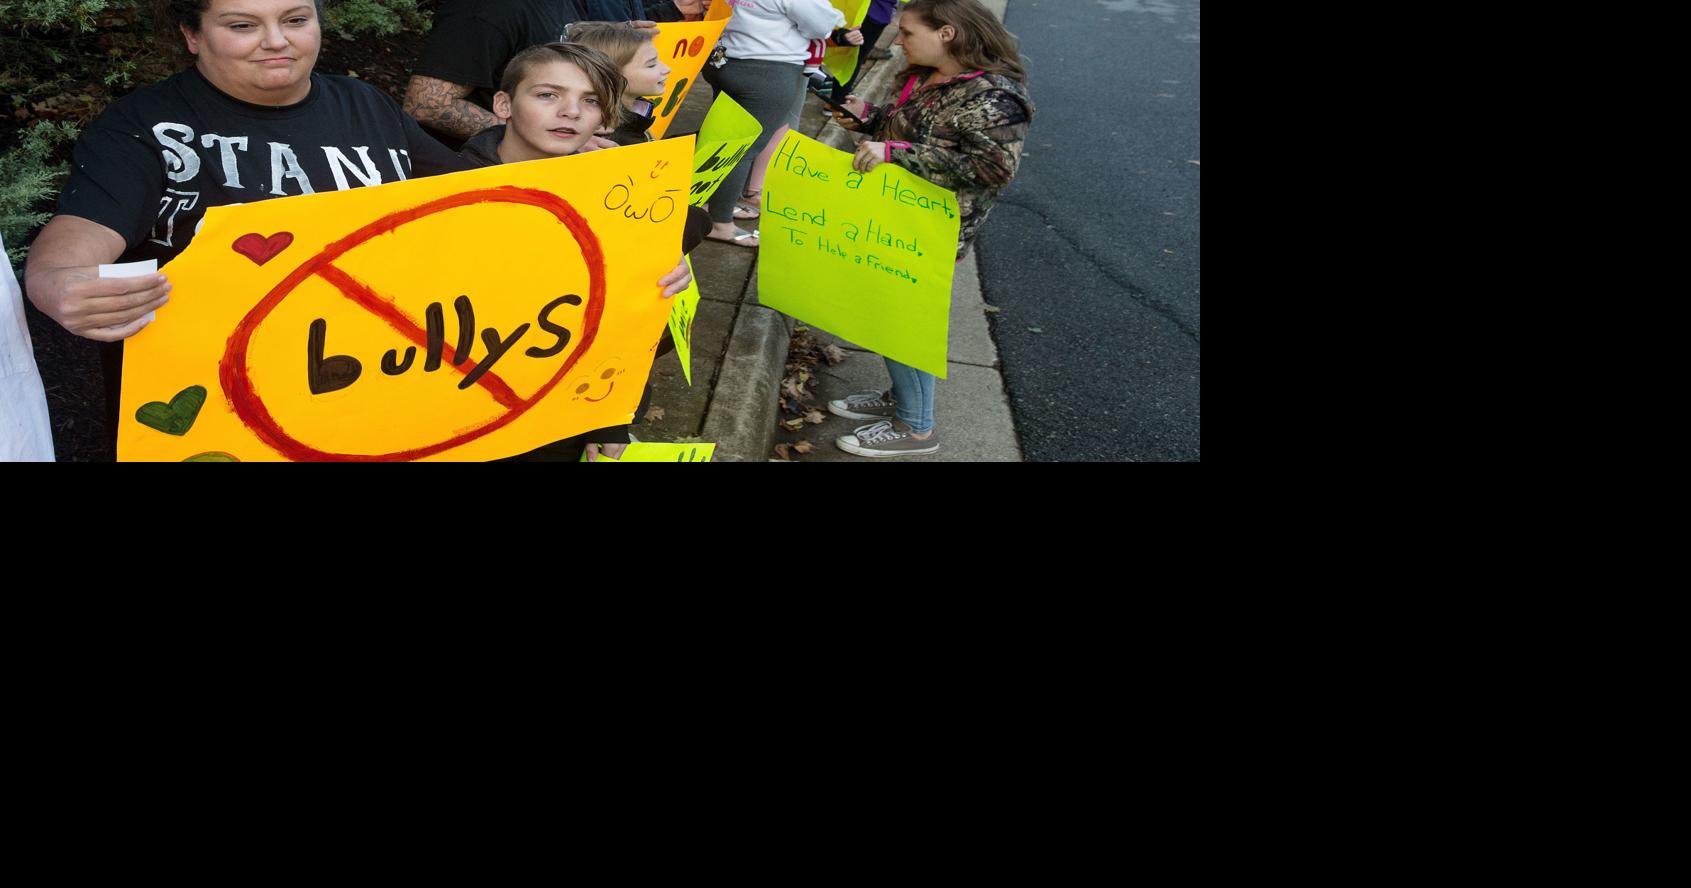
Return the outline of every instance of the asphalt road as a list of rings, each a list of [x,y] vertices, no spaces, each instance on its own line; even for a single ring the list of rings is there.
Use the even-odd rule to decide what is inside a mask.
[[[1000,311],[990,315],[1017,430],[1027,460],[1199,460],[1200,233],[1199,0],[1010,0],[1005,24],[1020,38],[1036,110],[1018,177],[1003,193],[976,243],[985,299]]]

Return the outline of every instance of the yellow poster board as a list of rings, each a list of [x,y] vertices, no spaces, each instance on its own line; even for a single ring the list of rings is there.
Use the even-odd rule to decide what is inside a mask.
[[[677,357],[683,369],[688,385],[692,385],[690,365],[691,338],[697,305],[701,297],[696,276],[686,290],[674,297],[674,306],[670,314],[668,328],[675,346]],[[688,258],[688,269],[691,274],[692,268]]]
[[[847,45],[827,47],[823,64],[827,71],[841,84],[848,83],[856,71],[859,61],[861,47]],[[845,16],[847,28],[856,28],[862,25],[871,4],[871,0],[830,0],[831,4]],[[844,100],[843,94],[839,99]]]
[[[673,121],[691,87],[698,79],[732,14],[732,8],[728,0],[720,0],[712,5],[704,20],[695,22],[664,22],[657,25],[658,34],[654,41],[660,59],[671,68],[665,94],[655,102],[652,114],[653,120],[649,132],[654,139],[661,139]]]
[[[698,444],[682,444],[637,442],[629,444],[620,458],[614,459],[601,454],[596,462],[710,462],[713,455],[716,444],[712,443]]]
[[[210,209],[191,246],[161,270],[173,284],[171,303],[125,346],[118,452],[120,460],[484,460],[515,455],[571,435],[632,421],[661,331],[673,305],[655,283],[675,265],[676,253],[653,245],[679,243],[685,216],[691,139],[672,140],[369,187]]]
[[[761,133],[763,127],[726,92],[716,96],[698,134],[694,156],[694,170],[690,204],[703,207],[715,190],[745,155]]]
[[[956,195],[895,165],[884,162],[865,175],[852,170],[852,156],[795,132],[788,132],[766,173],[760,224],[759,299],[762,304],[913,367],[945,378],[949,301],[960,227]]]

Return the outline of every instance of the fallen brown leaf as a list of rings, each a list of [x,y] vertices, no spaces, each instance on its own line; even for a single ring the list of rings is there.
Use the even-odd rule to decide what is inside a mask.
[[[788,377],[783,380],[781,392],[784,396],[788,397],[796,401],[801,400],[805,397],[805,393],[802,389],[800,382],[796,377]]]
[[[836,365],[842,362],[846,359],[846,352],[837,345],[830,344],[824,347],[823,352],[826,358],[831,365]]]
[[[784,443],[774,445],[773,451],[775,456],[780,459],[786,461],[790,461],[789,449],[791,445]]]
[[[827,417],[821,410],[811,409],[803,416],[803,420],[811,424],[820,424],[826,421]]]
[[[645,421],[654,422],[662,420],[665,415],[665,410],[660,406],[654,405],[649,407],[644,416]]]
[[[809,441],[799,441],[792,446],[793,451],[801,454],[805,454],[814,450],[814,445]]]
[[[804,418],[792,418],[794,419],[784,420],[779,423],[781,427],[789,431],[796,432],[803,428],[804,422]]]

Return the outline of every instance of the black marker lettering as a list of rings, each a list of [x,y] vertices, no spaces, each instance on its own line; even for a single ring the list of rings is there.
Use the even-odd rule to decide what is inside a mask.
[[[530,347],[525,350],[526,355],[533,358],[544,358],[553,356],[561,352],[567,345],[572,335],[570,330],[550,320],[550,313],[563,304],[579,305],[583,302],[580,296],[573,294],[566,294],[550,302],[541,309],[538,319],[538,325],[543,331],[553,334],[557,340],[554,345],[546,348]]]
[[[461,390],[466,389],[480,379],[531,326],[525,322],[515,330],[508,339],[501,341],[496,329],[491,327],[484,330],[482,335],[489,354],[472,370],[468,373],[458,386]]]
[[[454,305],[460,328],[452,366],[460,366],[469,357],[469,353],[474,343],[474,312],[472,304],[466,294],[456,298]]]
[[[325,319],[319,318],[311,323],[308,334],[308,388],[312,394],[321,394],[347,388],[361,376],[361,363],[351,356],[339,355],[324,358],[327,324]]]
[[[389,349],[383,356],[381,363],[382,371],[389,376],[398,375],[406,371],[412,365],[417,349],[413,346],[408,346],[402,363],[396,362],[397,350]]]
[[[432,372],[440,367],[444,343],[444,323],[443,308],[439,302],[429,304],[426,311],[427,353],[424,368],[425,372]]]

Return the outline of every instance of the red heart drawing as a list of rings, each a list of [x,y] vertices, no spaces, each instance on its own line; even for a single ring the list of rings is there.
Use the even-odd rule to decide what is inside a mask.
[[[256,233],[246,234],[235,240],[232,246],[233,250],[245,256],[261,266],[287,248],[293,240],[293,235],[288,232],[279,232],[267,238]]]

